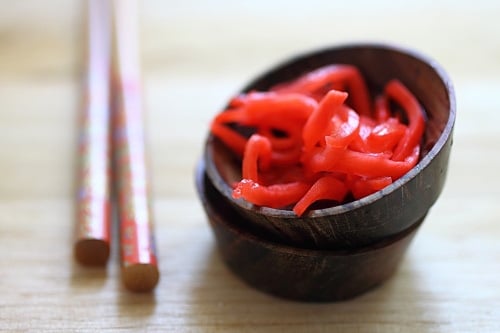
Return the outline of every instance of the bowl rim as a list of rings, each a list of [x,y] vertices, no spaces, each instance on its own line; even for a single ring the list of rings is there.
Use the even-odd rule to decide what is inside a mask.
[[[279,209],[255,205],[243,199],[233,199],[230,187],[217,170],[214,175],[208,168],[209,177],[216,177],[215,186],[224,195],[243,209],[256,211],[260,214],[272,217],[279,217],[285,219],[296,219],[322,217],[338,215],[367,206],[380,199],[390,194],[409,182],[431,163],[432,159],[441,151],[452,134],[456,116],[456,100],[454,87],[450,76],[436,60],[425,54],[409,47],[377,42],[359,42],[357,43],[345,43],[308,50],[297,54],[268,68],[247,83],[244,88],[238,91],[246,91],[259,80],[273,72],[281,70],[296,62],[318,54],[349,49],[365,49],[370,48],[385,51],[395,52],[414,59],[430,67],[441,81],[447,92],[449,103],[449,112],[447,121],[437,140],[427,154],[409,171],[391,184],[376,192],[357,200],[351,201],[344,204],[320,209],[309,210],[299,218],[292,210]],[[205,145],[204,154],[207,161],[212,158],[210,149],[207,149],[209,142],[215,138],[209,132]],[[221,183],[226,185],[222,188],[218,187]]]
[[[396,234],[372,244],[350,249],[331,249],[333,250],[305,248],[277,242],[263,237],[259,237],[252,232],[234,224],[227,220],[221,212],[212,205],[210,201],[215,199],[208,198],[205,182],[207,175],[203,159],[197,163],[195,174],[195,185],[201,201],[208,216],[209,220],[216,219],[224,228],[228,229],[231,233],[236,234],[244,240],[275,252],[306,257],[315,257],[319,256],[328,257],[336,257],[355,256],[362,255],[368,252],[375,251],[388,247],[411,235],[415,235],[425,219],[425,215],[419,222],[415,223]],[[228,211],[234,212],[234,208],[225,203],[226,208],[225,213]],[[210,223],[214,229],[213,222]]]

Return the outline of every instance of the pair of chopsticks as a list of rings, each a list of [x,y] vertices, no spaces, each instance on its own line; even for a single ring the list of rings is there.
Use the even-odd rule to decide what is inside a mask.
[[[150,291],[154,289],[159,279],[153,224],[149,198],[147,168],[143,125],[141,80],[139,62],[137,4],[135,0],[88,0],[86,75],[86,99],[82,112],[78,152],[80,159],[78,175],[79,184],[77,199],[77,222],[74,252],[76,260],[84,265],[95,266],[105,266],[109,258],[111,245],[112,212],[111,183],[117,194],[122,277],[125,288],[134,291]]]

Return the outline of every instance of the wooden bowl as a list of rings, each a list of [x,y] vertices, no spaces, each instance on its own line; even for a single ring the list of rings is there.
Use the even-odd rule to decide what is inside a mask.
[[[423,218],[406,230],[372,245],[352,250],[312,250],[288,246],[270,241],[253,229],[251,223],[243,225],[234,222],[242,218],[233,207],[221,198],[221,194],[212,185],[205,172],[203,161],[196,171],[196,187],[216,239],[220,255],[230,269],[245,282],[259,290],[279,297],[301,301],[317,302],[338,301],[355,297],[384,282],[395,272],[407,248],[414,236]]]
[[[338,206],[310,211],[299,218],[291,211],[255,206],[243,200],[233,200],[230,184],[241,179],[241,161],[236,160],[231,152],[220,141],[209,134],[204,147],[204,159],[209,180],[225,201],[235,208],[241,217],[233,222],[239,226],[250,223],[259,229],[260,233],[277,242],[297,247],[313,249],[354,249],[376,243],[400,233],[421,221],[435,202],[442,191],[446,176],[455,118],[455,96],[451,81],[443,69],[434,61],[414,51],[378,44],[360,44],[329,48],[298,56],[269,70],[246,86],[242,91],[257,90],[266,90],[275,84],[293,79],[304,73],[325,65],[339,63],[356,65],[363,74],[372,94],[380,92],[385,83],[394,78],[398,79],[410,89],[426,110],[428,119],[421,149],[421,159],[413,169],[389,186],[367,197]]]

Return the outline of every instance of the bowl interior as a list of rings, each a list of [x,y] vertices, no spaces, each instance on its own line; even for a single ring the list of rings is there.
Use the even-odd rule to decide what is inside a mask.
[[[354,64],[363,74],[372,95],[378,94],[389,80],[397,78],[410,89],[425,109],[428,118],[424,135],[421,145],[421,158],[418,164],[405,175],[386,188],[362,199],[333,207],[309,211],[303,217],[297,218],[292,211],[255,206],[243,200],[234,200],[231,196],[230,184],[241,179],[241,162],[218,140],[209,134],[206,142],[205,157],[208,177],[225,199],[235,205],[244,216],[262,228],[263,232],[272,234],[285,243],[315,248],[327,248],[350,247],[375,241],[379,238],[400,232],[425,215],[438,196],[444,183],[455,116],[455,98],[451,81],[441,67],[434,61],[414,51],[383,45],[366,44],[368,45],[349,45],[326,49],[298,56],[277,66],[251,82],[242,91],[265,90],[278,83],[288,81],[314,69],[331,64]],[[423,197],[419,204],[414,201],[416,195]]]

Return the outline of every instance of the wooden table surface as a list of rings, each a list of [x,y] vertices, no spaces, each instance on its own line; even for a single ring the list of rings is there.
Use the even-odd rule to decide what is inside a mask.
[[[153,294],[131,294],[121,284],[116,246],[106,270],[79,267],[73,260],[75,148],[82,72],[82,3],[75,1],[0,1],[0,30],[0,331],[51,331],[290,332],[500,332],[500,128],[500,26],[498,1],[420,1],[416,2],[362,1],[220,1],[143,1],[140,6],[142,59],[153,192],[161,281]],[[252,289],[230,273],[217,254],[214,241],[194,189],[193,175],[209,120],[235,91],[258,73],[298,51],[356,40],[397,43],[415,48],[439,61],[451,75],[456,89],[458,110],[454,143],[446,187],[411,246],[397,274],[383,286],[351,301],[329,304],[304,304],[277,299]]]

